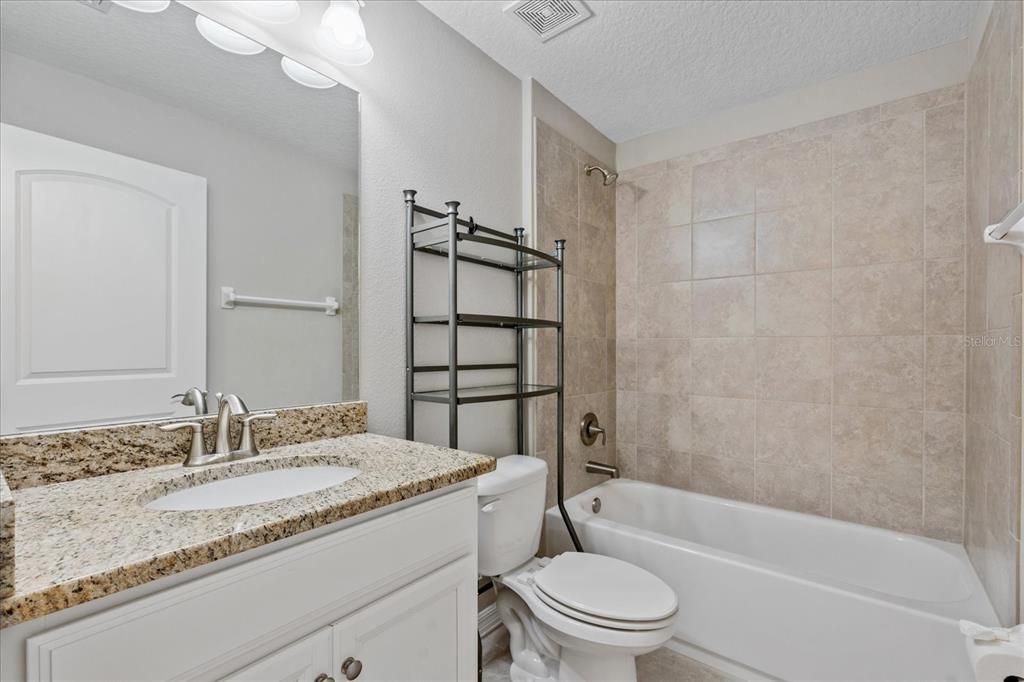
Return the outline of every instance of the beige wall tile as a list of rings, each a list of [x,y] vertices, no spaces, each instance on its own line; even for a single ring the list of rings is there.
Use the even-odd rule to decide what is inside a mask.
[[[964,446],[964,419],[962,414],[925,412],[924,517],[923,531],[926,535],[951,542],[962,542],[963,532]]]
[[[617,286],[635,286],[637,282],[637,235],[635,231],[631,232],[616,231],[615,238],[615,282]]]
[[[615,285],[615,250],[616,246],[614,233],[611,228],[600,227],[587,223],[580,223],[579,233],[580,237],[577,256],[580,263],[578,274],[581,280],[611,285]]]
[[[909,409],[921,409],[923,401],[924,345],[922,336],[892,336],[888,337],[833,337],[834,405],[844,405]]]
[[[636,189],[637,226],[665,227],[690,223],[691,201],[691,177],[688,169],[667,169],[662,171],[638,178],[633,183]]]
[[[637,446],[633,443],[628,443],[616,442],[616,464],[622,478],[637,480],[639,479],[637,468]],[[549,472],[548,482],[551,483],[552,477]],[[549,501],[548,507],[553,506]]]
[[[612,233],[615,226],[615,214],[616,192],[614,187],[603,185],[603,181],[599,174],[585,175],[582,168],[587,164],[593,164],[602,165],[595,158],[584,158],[579,166],[579,198],[580,202],[579,215],[581,223],[587,223]]]
[[[692,441],[691,452],[693,454],[753,461],[755,450],[755,430],[756,422],[755,401],[746,399],[724,398],[693,396],[690,401]]]
[[[913,260],[921,257],[924,249],[924,188],[919,178],[912,178],[900,184],[893,185],[876,192],[848,194],[837,194],[835,201],[834,228],[834,263],[837,267]]]
[[[965,210],[964,183],[962,179],[958,181],[932,183],[925,186],[925,257],[932,258],[959,257],[962,253],[965,224]]]
[[[617,338],[616,343],[615,382],[617,390],[632,391],[637,390],[637,341],[633,339]]]
[[[651,393],[669,393],[679,395],[688,394],[690,385],[690,341],[686,339],[640,339],[637,344],[637,387],[639,391]]]
[[[762,462],[783,466],[793,466],[828,473],[831,467],[830,447],[831,411],[830,405],[757,400],[756,457],[759,469]]]
[[[877,478],[840,474],[834,474],[832,480],[832,516],[837,519],[916,534],[921,532],[923,495],[920,476],[914,481],[911,476],[904,480]]]
[[[635,233],[637,216],[635,187],[631,181],[624,181],[621,175],[615,186],[615,230],[617,234],[628,234]]]
[[[936,107],[944,106],[962,101],[964,97],[964,84],[955,84],[941,89],[935,90],[886,103],[881,106],[880,117],[884,119],[916,112]]]
[[[696,395],[748,398],[753,398],[755,394],[756,358],[754,339],[696,339],[691,339],[691,392]]]
[[[691,271],[691,228],[687,225],[680,226],[640,228],[637,237],[637,281],[642,285],[689,280]]]
[[[689,336],[690,326],[690,282],[679,282],[647,286],[638,291],[637,312],[637,325],[639,338],[685,338]]]
[[[579,340],[579,367],[578,371],[579,377],[580,393],[595,393],[609,390],[613,388],[609,382],[608,351],[607,340],[602,338],[585,338]]]
[[[637,393],[633,391],[625,391],[619,390],[616,394],[616,419],[615,426],[617,443],[637,443]]]
[[[691,440],[689,400],[684,396],[648,393],[637,393],[637,444],[642,446],[688,452]]]
[[[694,224],[692,238],[692,274],[694,279],[722,277],[754,274],[755,264],[755,220],[753,214],[738,217]]]
[[[704,221],[750,213],[754,212],[755,200],[755,168],[751,159],[743,156],[735,156],[721,160],[696,166],[693,170],[693,221]]]
[[[539,203],[537,209],[537,244],[539,249],[551,252],[555,240],[564,239],[573,248],[567,248],[565,256],[565,273],[570,274],[576,274],[579,269],[579,254],[574,249],[579,243],[579,227],[576,217],[563,212],[557,208],[547,204]]]
[[[926,336],[925,369],[925,409],[944,412],[963,412],[964,408],[965,354],[963,337],[956,335],[949,336]]]
[[[573,155],[556,145],[538,145],[537,168],[537,176],[540,193],[541,203],[553,208],[575,220],[579,217],[578,205],[579,201],[579,164]]]
[[[818,403],[826,403],[830,401],[832,373],[829,338],[757,338],[757,397],[761,399]]]
[[[617,339],[635,339],[638,335],[638,328],[637,291],[635,287],[620,284],[616,286],[615,297],[615,330]]]
[[[682,489],[690,488],[690,455],[685,452],[640,446],[636,450],[637,469],[640,480]]]
[[[610,298],[612,294],[608,286],[592,282],[578,284],[579,304],[578,308],[579,314],[577,332],[580,337],[587,338],[605,338],[608,334],[608,318],[610,311],[614,309]]]
[[[830,268],[832,255],[832,214],[831,201],[768,212],[757,211],[756,220],[756,270],[760,273]]]
[[[749,502],[754,502],[754,464],[747,461],[697,455],[691,455],[691,477],[690,488],[695,492]]]
[[[922,114],[918,113],[885,120],[864,126],[836,132],[833,136],[833,179],[836,196],[845,196],[861,193],[876,193],[917,178],[923,179],[924,166],[923,151],[924,120]]]
[[[924,272],[923,263],[915,262],[836,268],[833,272],[833,297],[834,333],[838,335],[892,335],[921,333],[923,329],[923,312]]]
[[[831,200],[831,139],[827,136],[793,143],[770,149],[757,155],[754,162],[756,178],[756,206],[758,211],[768,211],[798,205],[825,202]]]
[[[757,319],[757,334],[763,336],[829,336],[831,329],[832,294],[831,289],[831,272],[827,270],[758,275],[756,285]]]
[[[965,112],[963,100],[954,103],[930,109],[925,112],[925,145],[926,181],[930,183],[957,180],[964,176],[964,120]]]
[[[702,280],[692,282],[692,336],[697,337],[727,337],[750,336],[754,335],[755,303],[755,287],[754,276],[718,279]]]
[[[836,406],[833,411],[832,422],[832,464],[834,473],[864,477],[880,477],[895,480],[920,480],[923,462],[923,415],[922,411],[842,406]]]
[[[755,472],[755,501],[759,504],[800,512],[828,516],[831,512],[830,485],[832,481],[828,472],[772,462],[766,463],[758,462]]]
[[[961,258],[925,261],[925,329],[930,334],[958,334],[964,332],[964,277],[963,262]]]

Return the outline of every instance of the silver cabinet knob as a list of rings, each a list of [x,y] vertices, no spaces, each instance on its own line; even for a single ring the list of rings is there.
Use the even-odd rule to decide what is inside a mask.
[[[344,660],[341,666],[341,670],[347,680],[355,680],[361,673],[363,666],[360,660],[350,656]]]
[[[314,682],[335,682],[334,678],[330,677],[327,673],[321,673],[315,678]]]

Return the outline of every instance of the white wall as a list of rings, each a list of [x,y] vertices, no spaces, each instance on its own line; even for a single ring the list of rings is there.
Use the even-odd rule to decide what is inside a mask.
[[[963,82],[966,78],[969,65],[967,39],[929,50],[886,64],[873,67],[722,111],[680,127],[653,133],[620,143],[617,147],[617,168],[624,170],[823,119]]]
[[[206,177],[208,181],[208,295],[207,308],[208,388],[243,395],[251,408],[338,401],[341,397],[341,319],[306,311],[220,308],[219,292],[222,285],[236,286],[239,293],[297,298],[341,295],[342,193],[355,191],[355,178],[323,163],[194,114],[4,51],[0,65],[4,96],[0,102],[1,121]]]
[[[404,243],[402,189],[418,189],[420,202],[442,210],[444,200],[462,200],[462,210],[484,224],[509,231],[521,223],[520,81],[414,1],[368,3],[362,14],[377,55],[369,65],[351,72],[351,80],[362,95],[361,164],[361,398],[369,401],[370,431],[404,436]],[[515,444],[512,404],[463,406],[460,447],[496,454],[511,452]],[[496,271],[478,275],[468,266],[460,289],[463,311],[514,312],[513,279]],[[467,329],[476,333],[462,335],[463,361],[510,358],[512,332]],[[418,291],[433,290],[418,312],[444,312],[442,292],[447,286],[443,259],[418,261]],[[444,406],[424,405],[417,411],[418,439],[446,443],[447,414]],[[420,358],[442,360],[446,331],[439,328],[423,331],[433,336],[427,348],[419,348]],[[464,381],[481,383],[494,377],[464,377]]]

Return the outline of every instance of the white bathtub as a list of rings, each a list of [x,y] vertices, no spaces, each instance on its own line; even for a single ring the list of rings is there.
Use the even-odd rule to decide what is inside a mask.
[[[997,618],[961,546],[849,523],[728,500],[630,480],[608,481],[565,502],[586,550],[627,560],[656,574],[676,590],[680,603],[676,634],[669,647],[729,671],[793,680],[974,680],[956,620],[963,618],[994,625]],[[556,506],[546,512],[547,550],[552,556],[571,547]],[[591,512],[595,496],[601,499],[600,513]]]

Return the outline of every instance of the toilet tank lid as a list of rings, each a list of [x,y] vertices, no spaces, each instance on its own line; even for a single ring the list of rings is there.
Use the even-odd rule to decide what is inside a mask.
[[[490,496],[502,494],[525,486],[534,481],[545,479],[547,471],[547,465],[544,460],[536,457],[519,455],[507,455],[497,459],[496,469],[477,478],[478,496]]]

